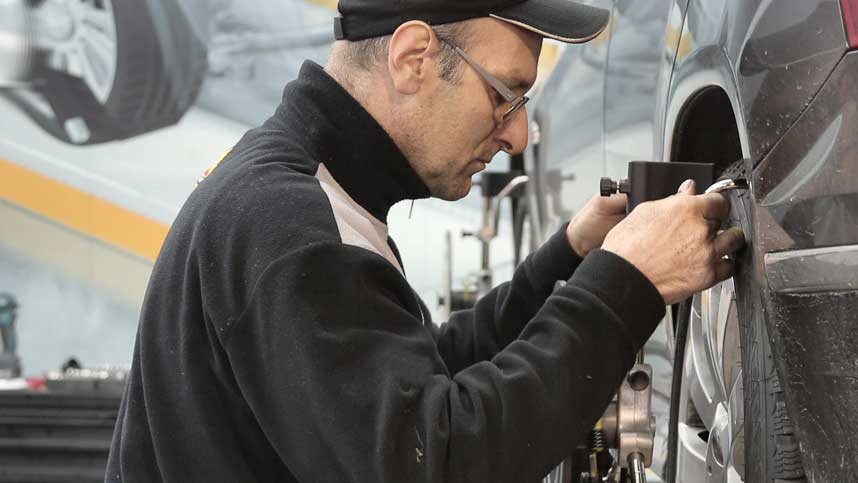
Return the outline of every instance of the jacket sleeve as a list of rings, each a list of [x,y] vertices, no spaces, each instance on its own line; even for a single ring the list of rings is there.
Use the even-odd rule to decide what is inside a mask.
[[[237,382],[254,416],[287,467],[302,481],[407,482],[510,482],[537,481],[564,458],[600,415],[640,348],[664,313],[663,301],[654,287],[633,266],[611,253],[597,251],[587,257],[567,285],[553,292],[516,339],[492,358],[454,373],[449,372],[428,329],[420,320],[418,300],[398,271],[380,257],[360,248],[331,243],[310,245],[272,263],[256,284],[249,307],[221,336]]]
[[[439,327],[431,326],[440,353],[451,372],[456,372],[477,362],[488,360],[518,337],[525,325],[536,313],[550,294],[558,280],[566,281],[582,261],[571,247],[566,237],[566,223],[541,247],[529,256],[516,268],[512,280],[499,285],[478,301],[474,308],[452,313],[449,320]]]

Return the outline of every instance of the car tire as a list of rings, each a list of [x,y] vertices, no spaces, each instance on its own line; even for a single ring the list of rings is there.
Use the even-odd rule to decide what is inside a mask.
[[[799,447],[776,370],[769,337],[763,312],[762,291],[755,279],[752,257],[747,254],[737,259],[736,275],[734,279],[737,302],[743,375],[745,463],[745,482],[804,482],[805,478]],[[734,194],[731,199],[733,207],[732,222],[741,227],[745,233],[753,233],[753,227],[750,221],[750,193],[746,192],[741,197]],[[730,177],[747,179],[743,162],[739,162],[724,174]]]
[[[742,413],[743,425],[736,428],[733,444],[738,440],[744,445],[744,450],[738,449],[744,456],[744,462],[731,461],[740,476],[747,482],[771,483],[802,482],[806,481],[799,448],[776,370],[763,311],[762,291],[754,277],[753,263],[750,247],[737,257],[735,274],[732,280],[735,297],[735,307],[738,323],[731,337],[738,336],[742,389]],[[677,371],[688,371],[685,364],[674,364],[674,387],[671,392],[671,418],[669,430],[669,458],[665,470],[666,481],[683,482],[700,481],[701,475],[688,471],[694,465],[677,465],[677,440],[679,405],[693,403],[688,389],[681,386],[687,382],[686,372],[677,375]],[[750,192],[729,192],[731,203],[730,226],[740,226],[747,235],[754,233],[750,215]],[[676,360],[690,361],[686,356],[693,330],[687,330],[687,338],[680,334],[684,328],[677,327]],[[727,177],[744,177],[744,167],[740,161],[723,174]],[[701,423],[701,433],[710,438],[712,429]],[[691,311],[686,307],[679,313],[687,317]],[[693,303],[696,308],[701,306],[697,298]],[[753,243],[753,236],[748,236],[749,244]],[[687,319],[677,324],[689,324]],[[694,344],[703,344],[695,339]]]
[[[82,78],[48,66],[43,67],[39,75],[41,82],[39,90],[51,106],[56,118],[40,123],[54,135],[64,141],[75,144],[91,144],[127,138],[175,124],[195,102],[207,69],[206,49],[177,0],[102,0],[110,5],[115,29],[115,72],[108,96],[102,101]]]
[[[741,324],[745,429],[745,482],[770,482],[805,481],[801,456],[793,426],[788,414],[785,400],[775,368],[770,342],[762,313],[759,292],[752,282],[745,287],[737,288],[740,311],[747,311],[739,320],[748,320],[747,324]],[[752,303],[740,303],[750,299]]]

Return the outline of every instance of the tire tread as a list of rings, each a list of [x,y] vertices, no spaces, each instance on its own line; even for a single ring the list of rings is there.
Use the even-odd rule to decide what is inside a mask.
[[[806,481],[800,450],[775,367],[762,305],[761,290],[754,281],[752,261],[748,255],[737,261],[736,293],[739,304],[739,319],[745,401],[744,419],[746,427],[745,456],[746,465],[745,482],[799,483]],[[734,222],[741,224],[745,233],[753,233],[744,196],[732,196]],[[740,160],[723,174],[732,177],[746,177],[744,162]]]

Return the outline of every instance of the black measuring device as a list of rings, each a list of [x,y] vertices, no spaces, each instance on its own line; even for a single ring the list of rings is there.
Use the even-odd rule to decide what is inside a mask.
[[[600,194],[605,197],[617,193],[625,193],[628,197],[627,212],[631,212],[638,204],[648,201],[662,199],[677,193],[679,186],[686,180],[690,179],[694,180],[699,190],[712,186],[715,181],[716,167],[714,163],[633,161],[628,163],[628,177],[617,182],[608,177],[600,179]]]

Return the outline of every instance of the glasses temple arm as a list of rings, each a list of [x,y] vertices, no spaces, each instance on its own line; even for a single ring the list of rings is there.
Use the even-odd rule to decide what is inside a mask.
[[[507,102],[511,102],[515,100],[519,97],[498,79],[488,72],[481,66],[462,49],[448,42],[459,55],[472,67],[494,88],[504,97]]]

